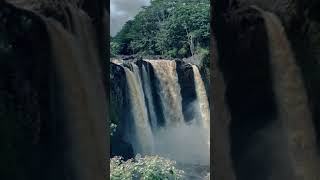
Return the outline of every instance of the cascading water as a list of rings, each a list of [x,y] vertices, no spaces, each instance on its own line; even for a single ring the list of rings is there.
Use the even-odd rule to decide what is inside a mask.
[[[182,112],[182,102],[181,95],[180,90],[181,92],[180,86],[178,82],[178,78],[176,70],[176,62],[174,61],[151,60],[150,60],[147,62],[151,63],[152,66],[159,81],[159,87],[158,87],[161,100],[162,108],[163,109],[166,122],[164,123],[173,124],[178,124],[183,122],[184,120]]]
[[[270,48],[272,73],[274,85],[274,89],[278,102],[279,108],[279,114],[281,122],[285,128],[289,151],[289,155],[293,165],[295,179],[317,179],[319,175],[317,170],[319,166],[315,143],[315,135],[312,122],[312,116],[308,106],[308,101],[306,93],[299,68],[296,64],[295,59],[286,36],[285,31],[278,17],[271,13],[260,10],[265,20],[269,40]]]
[[[127,79],[128,89],[133,117],[133,119],[135,138],[131,140],[134,147],[134,149],[135,153],[139,153],[143,155],[152,154],[153,152],[153,138],[150,125],[149,124],[148,116],[144,97],[139,74],[136,65],[133,65],[135,73],[131,72],[128,68],[124,68],[125,70],[125,74]]]
[[[195,85],[193,90],[197,96],[196,101],[190,104],[189,110],[196,114],[194,119],[190,122],[185,122],[182,107],[182,100],[181,91],[185,91],[180,86],[176,62],[167,60],[144,60],[138,63],[131,61],[123,62],[122,66],[125,72],[128,89],[131,112],[133,118],[131,123],[135,124],[127,131],[129,140],[132,145],[136,154],[148,155],[157,155],[174,160],[191,175],[188,179],[199,179],[208,172],[210,162],[209,147],[209,125],[210,125],[208,100],[201,76],[197,66],[192,66],[193,70],[187,73],[193,72]],[[164,124],[159,123],[159,119],[158,114],[154,111],[156,110],[163,114]],[[115,61],[118,65],[120,61]],[[158,96],[158,100],[154,99]]]
[[[106,136],[103,124],[107,117],[106,110],[107,106],[104,87],[97,49],[95,46],[95,37],[92,24],[90,18],[83,12],[79,9],[70,5],[67,7],[70,13],[65,15],[73,28],[69,27],[65,28],[57,21],[53,19],[43,17],[43,20],[46,24],[51,42],[52,52],[52,58],[55,69],[56,77],[58,81],[58,85],[61,89],[61,101],[63,101],[63,107],[59,107],[65,115],[64,119],[60,120],[61,116],[57,115],[57,121],[63,124],[63,131],[67,134],[64,140],[68,143],[64,153],[66,158],[64,161],[66,171],[77,177],[69,177],[73,179],[104,179],[105,155],[106,150],[105,141]]]
[[[210,126],[210,116],[208,99],[205,88],[204,83],[201,77],[201,75],[197,66],[196,65],[192,65],[192,69],[193,69],[195,85],[198,102],[200,110],[200,112],[201,122],[204,127],[208,129]]]
[[[150,72],[148,68],[144,65],[142,65],[142,73],[143,85],[146,98],[149,111],[151,122],[152,128],[157,128],[158,124],[157,121],[157,117],[155,111],[153,99],[151,87],[151,80],[149,76]]]

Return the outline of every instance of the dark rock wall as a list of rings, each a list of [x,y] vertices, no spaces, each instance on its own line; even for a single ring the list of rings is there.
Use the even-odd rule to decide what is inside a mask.
[[[50,130],[54,122],[50,122],[50,105],[48,99],[50,92],[48,83],[50,78],[50,56],[47,32],[43,23],[38,17],[29,12],[17,9],[9,5],[4,5],[0,7],[0,65],[0,110],[1,152],[0,179],[41,179],[41,177],[46,171],[48,157],[45,153],[50,154],[52,146],[53,138]],[[42,167],[43,171],[38,170]]]
[[[182,107],[184,118],[186,122],[189,122],[194,119],[196,114],[189,108],[193,106],[192,104],[197,100],[197,97],[195,89],[194,75],[192,66],[190,64],[186,64],[181,61],[177,61],[177,72],[180,86],[181,90],[182,102]]]
[[[219,45],[220,67],[223,74],[226,87],[225,92],[226,101],[228,105],[231,117],[230,131],[231,143],[231,154],[233,162],[233,166],[236,173],[237,179],[267,179],[271,172],[270,164],[272,153],[272,147],[268,144],[267,140],[260,137],[259,133],[272,124],[276,116],[276,105],[272,88],[269,61],[268,41],[263,19],[257,11],[253,9],[247,9],[236,12],[231,12],[226,18],[226,25],[223,29],[228,36],[224,36],[223,41]]]
[[[111,122],[117,124],[116,132],[111,138],[111,156],[121,156],[125,159],[132,158],[133,152],[131,145],[127,142],[125,136],[126,131],[130,125],[128,121],[131,119],[130,108],[129,104],[130,104],[128,95],[127,90],[127,86],[125,74],[123,67],[112,63],[110,63],[110,118]]]
[[[216,42],[213,36],[211,38],[211,57],[212,61],[211,66],[212,71],[210,79],[211,81],[211,89],[209,95],[211,101],[210,112],[210,148],[211,152],[210,156],[211,166],[214,171],[211,175],[212,175],[214,179],[229,180],[235,180],[235,174],[233,169],[231,155],[230,156],[231,146],[231,140],[229,132],[230,120],[230,115],[228,107],[226,103],[226,99],[224,95],[225,87],[222,74],[218,65],[217,58],[217,51]]]
[[[66,145],[65,141],[64,127],[63,101],[59,95],[61,88],[59,85],[51,59],[50,50],[49,39],[44,22],[36,15],[30,11],[20,9],[2,1],[0,3],[0,98],[0,130],[1,134],[0,139],[1,143],[0,156],[2,160],[0,164],[0,179],[30,179],[34,180],[39,179],[65,179],[70,173],[65,170],[66,163],[63,159]],[[59,16],[59,13],[50,11],[43,8],[40,12],[46,16],[54,17],[55,19],[60,20],[64,23],[64,19]],[[98,18],[95,22],[98,24],[102,20]],[[100,34],[105,32],[99,31]]]

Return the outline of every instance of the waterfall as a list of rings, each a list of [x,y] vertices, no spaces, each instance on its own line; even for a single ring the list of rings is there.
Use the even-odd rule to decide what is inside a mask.
[[[144,65],[142,67],[142,73],[143,85],[146,98],[149,111],[151,122],[152,128],[156,128],[158,125],[157,121],[157,117],[155,111],[153,99],[151,87],[151,81],[149,76],[150,74],[149,68]]]
[[[164,114],[166,122],[164,123],[173,124],[178,124],[183,122],[184,120],[182,112],[182,101],[180,91],[181,91],[180,86],[178,82],[178,78],[176,70],[176,63],[175,61],[171,61],[165,60],[167,61],[157,60],[148,60],[148,61],[152,66],[159,81],[159,88],[158,86],[159,94],[161,101],[162,107],[164,111]]]
[[[53,19],[43,17],[43,20],[46,24],[51,43],[52,51],[52,59],[54,67],[55,77],[59,88],[59,92],[53,92],[60,97],[58,101],[63,105],[57,108],[59,111],[56,116],[56,121],[63,125],[62,131],[67,135],[63,139],[66,143],[64,155],[65,172],[78,176],[71,179],[104,179],[105,155],[106,150],[105,139],[106,135],[104,125],[107,118],[106,109],[107,105],[104,84],[102,80],[102,74],[95,40],[96,38],[90,18],[83,12],[79,9],[69,6],[70,15],[65,15],[71,23],[71,27],[64,28],[62,24]],[[60,120],[59,112],[66,114]]]
[[[127,136],[132,144],[135,152],[144,155],[154,154],[172,159],[184,164],[199,165],[208,166],[210,157],[209,152],[209,126],[210,122],[209,115],[209,106],[204,84],[197,66],[193,66],[193,71],[187,71],[180,76],[192,77],[190,83],[192,83],[192,78],[194,78],[195,85],[193,90],[197,95],[195,102],[191,103],[188,108],[190,112],[194,112],[196,118],[187,124],[184,120],[184,115],[182,109],[182,99],[181,92],[187,89],[181,89],[179,82],[179,78],[175,61],[163,60],[143,60],[138,63],[134,61],[127,61],[121,65],[124,69],[128,88],[129,102],[131,110],[132,124],[127,131]],[[162,114],[166,124],[160,125],[156,110]],[[196,122],[199,120],[201,123]]]
[[[153,151],[153,138],[150,125],[149,124],[147,112],[142,88],[139,74],[137,73],[138,69],[136,69],[136,65],[133,66],[133,68],[135,73],[131,72],[128,68],[123,68],[125,69],[125,73],[127,80],[129,96],[130,96],[131,107],[135,129],[135,138],[133,143],[132,143],[134,147],[135,153],[139,153],[143,155],[151,154]]]
[[[285,31],[278,17],[271,13],[261,11],[265,20],[269,41],[271,58],[272,76],[273,76],[274,88],[278,103],[278,109],[281,122],[285,128],[289,151],[289,155],[292,162],[296,178],[299,179],[317,179],[319,176],[317,170],[319,166],[317,163],[318,159],[316,152],[315,139],[315,134],[312,122],[312,116],[308,106],[308,102],[306,93],[299,68],[296,64],[294,54],[293,54],[286,36]]]
[[[205,128],[209,128],[210,126],[210,116],[208,98],[206,92],[206,91],[203,80],[202,81],[201,75],[197,66],[196,65],[192,65],[192,69],[193,69],[196,92],[197,96],[197,101],[199,105],[200,111],[200,115],[202,124]]]

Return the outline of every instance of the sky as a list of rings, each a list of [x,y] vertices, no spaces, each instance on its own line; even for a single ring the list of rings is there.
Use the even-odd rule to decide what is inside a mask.
[[[131,19],[140,11],[142,6],[144,6],[149,5],[150,1],[151,0],[110,0],[110,13],[111,11],[110,18],[110,30],[111,36],[115,36],[114,35],[121,30],[121,28],[125,23],[126,22]]]

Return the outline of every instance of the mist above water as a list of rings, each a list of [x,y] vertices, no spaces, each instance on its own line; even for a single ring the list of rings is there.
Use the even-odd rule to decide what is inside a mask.
[[[194,165],[209,165],[210,161],[209,146],[210,148],[209,139],[209,130],[194,123],[191,124],[182,124],[178,126],[174,126],[165,128],[161,128],[154,134],[155,150],[155,154],[177,161],[179,163]]]

